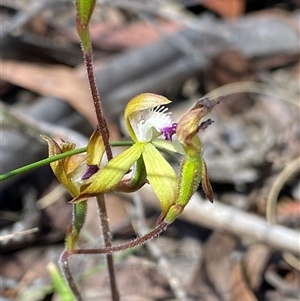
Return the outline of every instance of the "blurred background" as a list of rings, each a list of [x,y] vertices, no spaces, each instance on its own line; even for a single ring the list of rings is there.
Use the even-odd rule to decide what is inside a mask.
[[[117,279],[122,300],[139,301],[168,301],[172,300],[235,301],[297,301],[300,293],[299,254],[300,203],[299,159],[300,147],[299,109],[300,79],[299,0],[157,0],[149,1],[128,0],[98,1],[90,27],[94,50],[94,65],[97,82],[113,141],[128,138],[123,126],[123,111],[129,99],[142,92],[160,93],[171,100],[172,118],[176,121],[201,97],[220,98],[221,102],[209,116],[215,121],[206,131],[200,133],[209,175],[215,194],[214,205],[205,199],[200,188],[180,218],[162,235],[145,246],[115,255]],[[0,169],[1,174],[47,157],[47,146],[39,135],[44,134],[57,140],[61,139],[75,143],[79,147],[85,146],[97,123],[90,96],[78,37],[75,26],[75,8],[72,0],[2,0],[0,5],[1,27],[1,62],[0,85],[1,106]],[[60,299],[52,284],[47,268],[50,262],[56,263],[64,247],[64,237],[72,218],[70,196],[58,182],[49,167],[45,167],[2,181],[0,187],[1,301],[56,301]],[[140,192],[131,195],[109,194],[107,200],[110,222],[114,243],[124,242],[142,234],[154,225],[159,213],[158,201],[147,184]],[[108,277],[103,256],[72,257],[72,270],[78,279],[80,288],[85,300],[110,300]],[[81,247],[96,247],[102,244],[101,234],[95,202],[90,199],[87,220],[80,243]],[[178,162],[170,157],[173,167],[178,170]]]

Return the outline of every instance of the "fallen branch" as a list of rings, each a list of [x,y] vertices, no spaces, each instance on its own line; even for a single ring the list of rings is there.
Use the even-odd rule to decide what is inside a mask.
[[[254,58],[274,55],[299,53],[299,41],[298,32],[279,14],[271,13],[267,15],[254,15],[243,17],[233,22],[220,21],[215,18],[205,18],[194,20],[192,27],[173,35],[167,35],[158,42],[123,53],[113,58],[96,70],[96,77],[100,92],[102,96],[107,113],[114,117],[119,114],[129,99],[142,92],[165,93],[169,87],[179,86],[190,77],[198,75],[214,56],[221,51],[228,48],[240,50],[248,58]]]
[[[227,231],[236,235],[242,239],[253,244],[256,243],[263,243],[272,247],[277,250],[288,251],[299,255],[299,249],[300,241],[299,232],[279,225],[269,225],[266,220],[260,217],[250,213],[244,212],[231,206],[225,205],[217,201],[212,204],[208,201],[203,199],[196,193],[179,218],[199,226],[220,230]],[[156,200],[149,186],[146,186],[141,189],[142,199],[150,205],[159,208],[159,204]]]

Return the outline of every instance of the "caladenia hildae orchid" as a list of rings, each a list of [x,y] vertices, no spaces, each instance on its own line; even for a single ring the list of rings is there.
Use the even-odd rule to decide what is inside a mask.
[[[58,180],[65,186],[72,196],[73,216],[72,223],[66,235],[66,246],[60,258],[60,266],[71,290],[77,300],[83,300],[73,278],[68,262],[71,255],[80,254],[106,254],[107,264],[113,301],[120,301],[115,279],[112,253],[136,246],[143,243],[159,234],[180,215],[197,189],[200,183],[209,200],[213,200],[213,193],[207,175],[206,166],[202,156],[202,148],[198,132],[205,129],[212,121],[208,120],[201,123],[201,119],[219,102],[205,98],[199,100],[192,109],[188,112],[176,124],[171,118],[170,114],[165,106],[171,101],[162,96],[149,93],[140,94],[129,101],[124,114],[125,122],[128,132],[132,139],[130,147],[113,158],[108,127],[104,116],[93,69],[92,45],[89,30],[89,23],[95,7],[96,0],[76,0],[76,25],[82,48],[89,86],[98,123],[97,128],[90,138],[85,153],[75,148],[74,144],[62,140],[60,144],[48,137],[42,136],[47,141],[49,150],[49,158],[45,164],[49,163]],[[145,235],[127,243],[112,247],[104,196],[109,191],[123,192],[133,192],[138,190],[145,184],[152,187],[160,203],[162,211],[155,228]],[[88,198],[96,196],[104,243],[104,247],[96,249],[84,249],[78,247],[78,239],[86,218]],[[166,151],[175,152],[182,156],[182,161],[177,174],[161,153],[162,148]],[[0,181],[27,169],[26,166],[0,177]],[[106,153],[107,163],[102,162]]]
[[[138,95],[131,100],[126,107],[124,116],[127,129],[132,139],[132,145],[113,159],[109,138],[109,131],[105,120],[93,70],[92,49],[89,29],[89,25],[97,0],[76,0],[76,25],[82,48],[89,86],[98,122],[97,128],[90,138],[85,155],[78,155],[59,160],[51,163],[53,171],[58,179],[69,191],[72,196],[73,212],[72,224],[66,236],[66,250],[61,254],[60,265],[64,275],[75,297],[79,301],[83,300],[80,292],[76,285],[69,267],[69,256],[76,254],[106,254],[112,297],[112,301],[119,301],[119,295],[115,279],[113,260],[111,253],[139,245],[156,236],[178,217],[198,187],[200,182],[208,198],[212,201],[213,195],[207,175],[205,162],[202,157],[202,148],[198,133],[201,129],[205,129],[212,121],[200,123],[201,119],[210,111],[217,101],[211,101],[205,98],[198,101],[193,108],[176,123],[172,119],[164,106],[171,102],[163,96],[147,93]],[[162,211],[155,228],[147,234],[130,242],[117,246],[112,246],[104,197],[105,193],[112,191],[125,192],[135,192],[147,183],[151,185],[160,203]],[[78,248],[77,244],[80,232],[86,220],[87,198],[95,196],[98,204],[100,220],[104,241],[104,247],[96,249],[86,249]],[[160,153],[160,149],[176,152],[182,155],[183,159],[177,176],[172,167]],[[64,142],[60,145],[48,137],[43,137],[48,143],[50,156],[61,154],[75,148],[73,144]],[[104,152],[109,161],[102,167]]]
[[[202,156],[202,146],[198,133],[213,122],[209,119],[201,123],[202,119],[219,101],[203,98],[196,102],[193,108],[188,112],[175,124],[165,106],[171,101],[162,96],[149,93],[143,93],[130,100],[125,110],[124,116],[127,129],[132,139],[132,146],[113,158],[100,168],[101,163],[105,149],[102,137],[96,130],[89,140],[86,154],[78,155],[51,163],[54,173],[70,192],[73,197],[71,203],[75,205],[79,212],[74,214],[73,227],[67,235],[67,249],[73,254],[88,254],[111,253],[139,245],[156,236],[178,217],[197,189],[200,183],[208,199],[213,202],[213,192],[207,174],[206,164]],[[133,192],[141,188],[145,184],[150,184],[160,203],[162,211],[155,228],[144,236],[118,246],[105,247],[96,249],[80,249],[76,248],[79,232],[84,222],[87,199],[94,196],[102,195],[110,191],[125,192]],[[172,167],[161,153],[161,149],[181,154],[183,158],[177,175]],[[49,154],[57,154],[74,147],[71,143],[63,142],[61,146],[49,138],[45,137],[49,145]]]
[[[171,102],[166,98],[157,94],[145,93],[132,98],[126,107],[124,115],[126,127],[133,141],[133,145],[129,148],[111,160],[102,169],[92,168],[97,171],[89,177],[82,185],[79,195],[73,198],[72,203],[80,203],[90,197],[112,191],[132,192],[138,189],[148,181],[161,204],[162,212],[159,221],[169,224],[176,219],[197,189],[200,182],[207,197],[212,201],[213,193],[207,175],[205,162],[202,156],[202,148],[200,140],[197,134],[202,129],[206,128],[211,121],[200,123],[201,119],[206,115],[217,102],[205,98],[198,101],[195,106],[176,123],[172,120],[164,105]],[[176,152],[183,155],[178,177],[174,170],[161,153],[159,149]],[[131,179],[122,179],[132,167],[132,175]],[[92,166],[88,166],[89,173]]]

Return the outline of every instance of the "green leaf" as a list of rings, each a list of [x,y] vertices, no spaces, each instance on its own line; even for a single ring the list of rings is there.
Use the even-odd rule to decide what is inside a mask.
[[[155,193],[158,198],[162,208],[163,213],[166,213],[170,207],[174,204],[175,193],[176,187],[176,175],[173,168],[171,166],[155,147],[155,146],[148,142],[145,146],[142,154],[146,168],[147,176],[151,186]]]

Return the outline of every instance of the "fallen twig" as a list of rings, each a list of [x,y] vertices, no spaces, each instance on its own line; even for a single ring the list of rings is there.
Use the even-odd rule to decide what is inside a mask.
[[[300,241],[298,232],[294,230],[278,225],[270,225],[265,219],[250,213],[245,212],[230,206],[225,205],[216,200],[212,204],[208,201],[201,198],[199,194],[195,194],[179,218],[203,227],[203,226],[212,229],[224,230],[232,233],[243,239],[247,239],[247,242],[251,241],[251,243],[264,243],[276,249],[292,252],[292,253],[299,254],[299,249]],[[152,193],[150,187],[146,186],[141,189],[142,199],[150,205],[158,208],[159,204]]]

